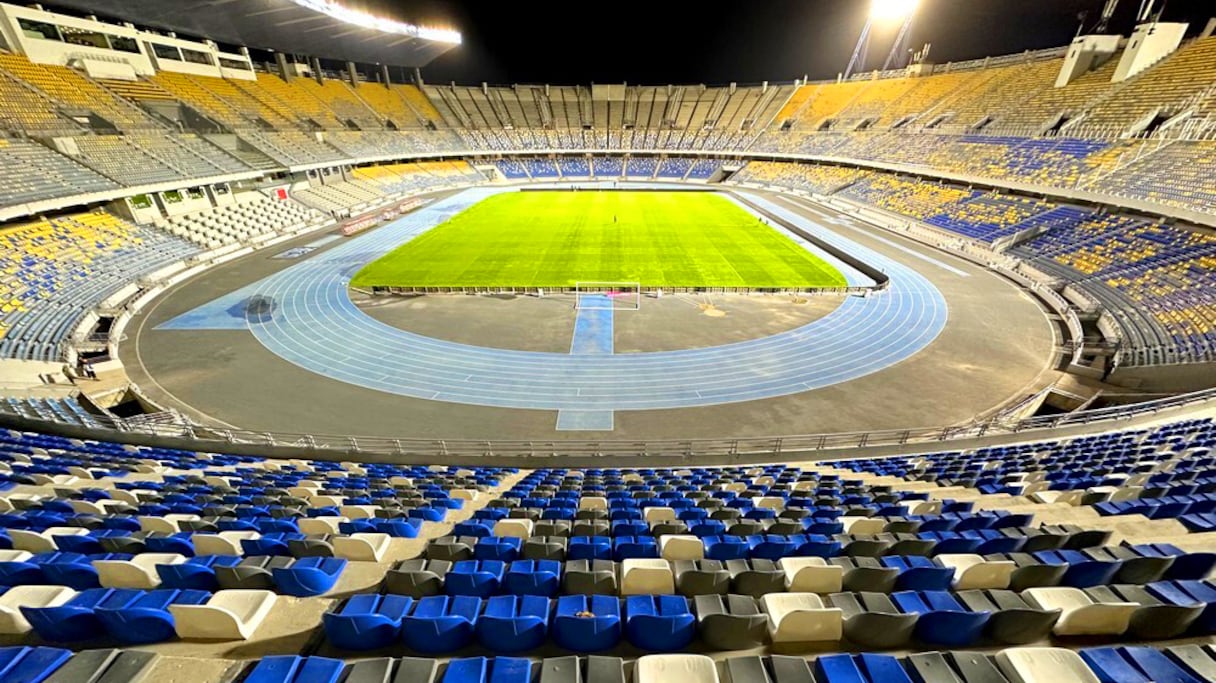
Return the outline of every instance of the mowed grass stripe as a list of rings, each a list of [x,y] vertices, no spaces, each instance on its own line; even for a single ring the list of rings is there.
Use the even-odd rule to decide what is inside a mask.
[[[508,192],[488,198],[364,267],[352,279],[352,286],[559,288],[590,281],[638,282],[645,287],[722,287],[789,288],[844,287],[847,281],[835,268],[722,196],[705,192],[537,192]]]

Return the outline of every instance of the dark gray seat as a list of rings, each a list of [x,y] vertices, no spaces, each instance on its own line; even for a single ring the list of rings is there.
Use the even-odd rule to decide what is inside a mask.
[[[1008,683],[1008,679],[1001,673],[989,656],[982,653],[967,651],[946,653],[947,660],[961,679],[966,683]]]
[[[568,594],[581,594],[618,595],[618,572],[616,563],[609,560],[574,560],[566,563],[565,572],[562,579],[563,593]]]
[[[535,522],[532,533],[536,536],[549,537],[568,537],[572,535],[572,526],[570,520],[543,520]]]
[[[1161,580],[1175,561],[1174,556],[1154,557],[1142,556],[1129,548],[1121,546],[1108,546],[1110,547],[1092,548],[1081,551],[1087,556],[1099,561],[1117,561],[1121,564],[1112,581],[1117,584],[1143,585]]]
[[[872,592],[889,593],[894,590],[899,571],[897,568],[883,566],[877,559],[869,557],[836,557],[830,558],[829,562],[843,568],[842,588],[848,592]]]
[[[1015,645],[1035,643],[1047,638],[1061,615],[1061,609],[1046,610],[1033,607],[1016,593],[1009,590],[964,590],[955,595],[969,611],[976,612],[988,611],[991,615],[985,629],[988,636],[1001,643]]]
[[[1064,564],[1050,565],[1041,563],[1034,557],[1027,553],[1009,553],[1007,554],[992,554],[984,556],[986,560],[997,561],[1006,560],[1014,562],[1015,569],[1011,576],[1009,589],[1020,592],[1028,588],[1058,586],[1069,567]]]
[[[218,585],[222,589],[244,589],[275,590],[275,584],[272,573],[272,569],[289,567],[295,562],[295,558],[278,556],[251,556],[245,558],[235,566],[226,567],[218,566],[214,567]]]
[[[1211,681],[1216,681],[1216,655],[1211,646],[1188,645],[1170,647],[1165,649],[1167,655],[1195,673],[1204,680]]]
[[[157,657],[154,653],[133,650],[127,651],[116,649],[85,650],[75,655],[46,679],[46,683],[139,683],[143,681],[152,681],[149,677]]]
[[[385,575],[383,589],[387,593],[410,596],[416,598],[443,594],[446,574],[450,571],[452,563],[444,560],[434,560],[416,559],[397,562]]]
[[[730,592],[731,576],[723,562],[716,560],[682,560],[673,562],[673,568],[677,591],[688,598],[700,595],[719,594],[723,595]]]
[[[383,657],[374,659],[360,661],[349,664],[346,670],[346,676],[343,683],[389,683],[392,677],[394,662],[392,658]]]
[[[827,601],[832,606],[842,610],[844,622],[844,634],[849,640],[864,646],[882,649],[891,649],[906,645],[912,637],[919,616],[900,612],[886,593],[877,592],[862,592],[858,593],[837,593],[829,595]]]
[[[334,550],[332,539],[332,535],[312,535],[302,539],[293,539],[288,541],[288,550],[294,558],[315,557],[334,557]]]
[[[473,549],[479,540],[475,537],[441,537],[431,541],[427,546],[425,552],[426,559],[453,562],[473,559]]]
[[[743,595],[698,595],[692,601],[697,620],[699,633],[704,642],[715,648],[725,650],[738,650],[761,646],[768,641],[768,616],[761,612],[754,598]]]
[[[439,662],[433,659],[406,657],[398,660],[396,673],[393,678],[393,683],[435,683],[439,677]]]
[[[1183,605],[1167,604],[1153,596],[1140,586],[1123,584],[1110,586],[1101,586],[1085,589],[1085,593],[1096,602],[1132,602],[1141,606],[1132,614],[1127,632],[1130,637],[1143,640],[1163,640],[1178,637],[1184,633],[1206,608],[1205,604]]]
[[[568,539],[563,536],[532,536],[524,541],[522,548],[522,558],[528,560],[552,560],[564,562],[566,558],[568,543]]]
[[[779,569],[773,561],[764,559],[740,560],[728,560],[725,564],[731,579],[731,593],[751,596],[757,598],[769,593],[784,592],[786,579],[784,570]]]
[[[913,679],[925,683],[964,683],[950,665],[943,654],[939,652],[928,652],[909,656],[905,660],[905,668],[909,670]]]

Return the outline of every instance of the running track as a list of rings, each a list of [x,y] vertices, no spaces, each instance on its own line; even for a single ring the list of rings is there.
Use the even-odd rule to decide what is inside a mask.
[[[685,408],[762,399],[799,393],[859,378],[899,363],[925,348],[944,328],[948,313],[944,298],[930,282],[910,268],[840,236],[758,195],[742,193],[748,200],[846,250],[891,276],[889,289],[869,297],[849,296],[835,312],[802,327],[772,336],[717,347],[653,353],[609,354],[566,354],[514,351],[473,346],[421,336],[378,322],[353,305],[347,293],[348,280],[360,267],[501,189],[470,189],[428,206],[364,236],[360,236],[161,325],[158,329],[227,329],[247,327],[267,349],[299,367],[342,382],[409,397],[483,406],[577,412]],[[264,319],[232,322],[233,304],[256,294],[275,300],[274,312]]]

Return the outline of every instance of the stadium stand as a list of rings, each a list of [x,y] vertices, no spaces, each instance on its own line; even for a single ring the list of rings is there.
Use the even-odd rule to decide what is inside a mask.
[[[774,162],[749,162],[742,171],[732,177],[733,182],[780,186],[792,189],[799,189],[822,194],[831,194],[858,181],[865,176],[866,172],[844,167]]]
[[[57,362],[62,356],[62,345],[80,319],[106,297],[146,273],[196,253],[199,249],[188,242],[150,228],[139,226],[106,213],[98,211],[42,220],[4,228],[0,233],[5,246],[0,267],[0,357]]]
[[[62,196],[65,187],[71,187],[72,191],[81,194],[95,193],[119,188],[115,182],[78,163],[39,144],[19,139],[0,139],[0,206],[11,206],[36,202]]]
[[[173,235],[212,249],[229,244],[248,241],[275,235],[295,233],[320,227],[328,222],[324,216],[318,212],[291,201],[278,200],[259,195],[249,197],[237,197],[237,204],[208,209],[200,212],[168,218],[163,226],[166,231]]]

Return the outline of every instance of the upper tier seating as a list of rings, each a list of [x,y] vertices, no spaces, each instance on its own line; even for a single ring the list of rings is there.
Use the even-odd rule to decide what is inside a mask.
[[[65,187],[70,187],[75,195],[118,189],[118,185],[113,181],[82,165],[39,144],[22,140],[0,138],[0,206],[10,206],[36,202],[63,196]]]

